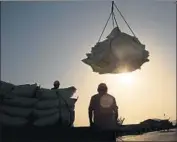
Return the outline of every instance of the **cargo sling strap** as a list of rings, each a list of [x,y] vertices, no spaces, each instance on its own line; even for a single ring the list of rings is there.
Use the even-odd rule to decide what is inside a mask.
[[[114,2],[113,0],[112,3],[111,12],[107,21],[104,27],[100,36],[98,40],[98,44],[99,43],[104,32],[111,17],[112,17],[112,21],[113,27],[114,29],[114,22],[115,22],[117,27],[119,28],[117,22],[114,11],[114,6],[118,12],[128,27],[131,32],[136,39],[136,35],[135,34],[128,23],[125,19],[121,12],[117,6]]]
[[[118,30],[120,29],[117,22],[114,11],[114,6],[124,21],[131,32],[133,34],[134,38],[138,39],[137,38],[135,34],[130,26],[126,20],[121,12],[117,6],[114,2],[113,0],[112,2],[111,12],[108,19],[109,20],[107,20],[102,32],[99,38],[97,43],[99,43],[106,28],[111,17],[112,17],[112,20],[113,30],[115,26],[115,23]],[[115,38],[111,39],[110,40],[110,46],[109,51],[113,56],[114,58],[119,60],[117,56],[115,54],[112,48],[112,42],[114,39]],[[105,61],[102,61],[106,64],[110,64]],[[136,42],[140,43],[139,40],[136,40]]]

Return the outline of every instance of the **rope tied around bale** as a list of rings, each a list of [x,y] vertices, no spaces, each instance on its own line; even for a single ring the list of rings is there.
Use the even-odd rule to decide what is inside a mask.
[[[104,27],[100,36],[98,40],[98,44],[99,43],[104,32],[106,28],[111,17],[112,15],[112,24],[114,29],[114,27],[115,23],[118,28],[119,30],[119,28],[115,15],[114,10],[114,6],[124,21],[131,32],[135,38],[137,38],[135,34],[130,26],[121,12],[117,6],[114,2],[115,1],[112,1],[111,12],[108,18]]]

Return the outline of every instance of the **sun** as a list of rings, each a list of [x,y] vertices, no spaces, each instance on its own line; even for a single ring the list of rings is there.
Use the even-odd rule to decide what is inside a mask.
[[[113,74],[115,75],[109,75],[105,78],[104,78],[108,84],[114,88],[116,88],[112,90],[117,90],[118,85],[119,87],[123,87],[125,89],[126,87],[130,88],[128,87],[135,87],[135,84],[136,86],[138,79],[137,81],[137,77],[136,74],[135,74],[131,72],[126,72],[128,73]]]
[[[121,74],[120,74],[118,78],[119,78],[120,82],[126,85],[129,85],[133,83],[134,81],[134,77],[132,73],[123,73]]]

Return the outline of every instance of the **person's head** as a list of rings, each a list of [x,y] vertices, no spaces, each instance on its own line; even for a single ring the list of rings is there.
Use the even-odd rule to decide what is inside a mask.
[[[107,93],[108,89],[106,84],[104,83],[100,83],[98,86],[97,90],[99,94],[102,94]]]
[[[60,85],[60,83],[57,79],[55,82],[54,80],[53,86],[54,84],[54,88],[58,89]]]

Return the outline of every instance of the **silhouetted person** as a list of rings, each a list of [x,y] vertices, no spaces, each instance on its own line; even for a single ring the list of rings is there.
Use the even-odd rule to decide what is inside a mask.
[[[75,105],[74,105],[78,99],[78,97],[77,98],[71,98],[71,100],[70,101],[72,101],[73,106],[70,106],[70,107],[68,105],[69,111],[70,111],[70,126],[73,126],[75,120]],[[73,86],[69,88],[71,89],[73,94],[76,93],[77,89]],[[71,108],[70,108],[71,107]]]
[[[111,129],[116,127],[118,116],[118,109],[115,98],[111,95],[107,93],[108,89],[106,85],[107,84],[102,83],[100,84],[99,85],[97,90],[98,92],[99,93],[91,97],[91,99],[89,107],[89,120],[91,128],[93,126],[97,128],[109,129],[109,128]]]
[[[53,90],[59,89],[60,85],[60,83],[57,79],[56,81],[54,81],[53,85],[54,87],[50,89]],[[61,126],[62,125],[63,125],[62,119],[60,116],[59,119],[57,123],[57,125]],[[62,96],[60,95],[59,95],[58,91],[56,91],[56,92],[59,98],[60,97]],[[59,99],[60,100],[59,103],[59,107],[61,108],[61,100]],[[59,110],[59,114],[61,117],[61,110],[60,108]]]
[[[50,89],[53,89],[51,90],[55,89],[59,89],[60,83],[57,79],[53,84],[54,87]]]

